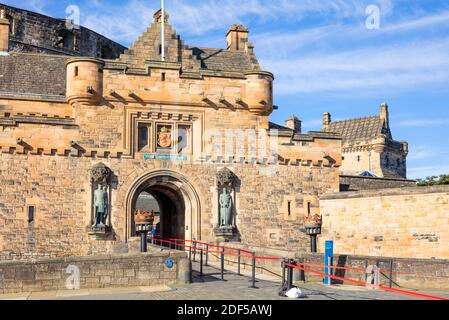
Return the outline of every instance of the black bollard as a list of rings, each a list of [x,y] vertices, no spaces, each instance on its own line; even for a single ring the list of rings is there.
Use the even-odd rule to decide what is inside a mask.
[[[141,252],[143,253],[147,252],[147,233],[144,231],[140,233],[141,237]]]

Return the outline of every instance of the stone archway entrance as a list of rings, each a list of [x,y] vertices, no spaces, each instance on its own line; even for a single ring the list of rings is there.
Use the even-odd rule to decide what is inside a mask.
[[[147,195],[155,200],[160,211],[160,220],[159,229],[161,238],[173,238],[190,240],[195,239],[201,239],[201,211],[200,201],[197,193],[191,183],[182,174],[168,170],[158,170],[146,174],[137,179],[128,193],[126,209],[127,217],[127,228],[126,233],[127,239],[136,236],[134,221],[134,213],[137,208],[138,199],[141,203],[142,194]]]

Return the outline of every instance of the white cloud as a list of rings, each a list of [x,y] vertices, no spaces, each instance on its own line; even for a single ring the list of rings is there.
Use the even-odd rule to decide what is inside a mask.
[[[301,58],[291,59],[260,59],[265,69],[272,70],[278,79],[275,87],[277,94],[286,94],[320,92],[328,92],[380,88],[395,89],[409,89],[424,85],[443,83],[449,81],[449,39],[439,39],[418,43],[412,43],[393,46],[389,45],[352,50],[331,54],[308,53]]]
[[[402,127],[417,127],[436,126],[449,125],[449,119],[418,119],[416,120],[407,120],[399,121],[397,124]]]
[[[446,148],[438,148],[430,146],[424,145],[419,145],[415,146],[412,146],[410,150],[409,155],[407,158],[408,160],[412,161],[416,160],[429,159],[441,158],[443,156],[448,157],[449,155],[449,150]]]
[[[179,33],[189,35],[201,35],[214,30],[226,30],[231,24],[251,22],[264,24],[293,21],[300,21],[307,17],[319,16],[323,18],[330,16],[335,20],[351,17],[365,17],[365,7],[374,1],[346,0],[303,0],[299,1],[283,0],[249,0],[245,1],[237,0],[172,0],[166,2],[167,10],[171,16],[170,20]],[[100,33],[119,41],[128,43],[135,39],[151,21],[152,14],[159,8],[159,1],[132,0],[116,5],[112,5],[104,0],[95,0],[82,10],[82,21],[84,25]],[[391,0],[378,0],[373,2],[381,5],[384,16],[390,14],[393,6]]]

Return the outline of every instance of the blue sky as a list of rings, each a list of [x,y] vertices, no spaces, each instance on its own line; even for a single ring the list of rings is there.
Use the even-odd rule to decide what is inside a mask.
[[[272,115],[272,120],[281,124],[290,114],[296,114],[303,122],[304,130],[319,130],[322,112],[329,111],[335,120],[373,115],[378,113],[379,106],[383,101],[389,104],[394,139],[410,141],[408,168],[410,178],[419,178],[434,174],[449,173],[449,149],[446,145],[446,140],[449,136],[449,2],[445,0],[248,0],[166,0],[170,21],[187,44],[200,46],[225,47],[225,33],[232,23],[243,23],[251,29],[250,40],[255,43],[255,51],[263,68],[275,74],[275,102],[281,108]],[[160,0],[130,0],[126,1],[80,0],[67,1],[33,0],[2,0],[3,3],[62,18],[66,17],[67,5],[79,5],[81,24],[128,46],[144,31],[151,22],[154,11],[160,7]],[[366,28],[366,9],[370,4],[380,7],[380,28],[373,30]]]

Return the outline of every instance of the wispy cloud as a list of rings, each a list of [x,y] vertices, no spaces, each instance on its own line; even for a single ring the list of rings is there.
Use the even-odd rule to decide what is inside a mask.
[[[409,155],[407,159],[411,161],[427,159],[438,157],[438,158],[445,157],[449,157],[449,150],[443,146],[444,147],[436,147],[424,145],[418,145],[416,146],[412,146]]]
[[[175,0],[167,2],[167,9],[171,15],[171,21],[179,33],[190,35],[201,35],[216,30],[224,30],[234,23],[270,24],[280,22],[297,22],[313,16],[319,16],[323,18],[331,17],[333,21],[350,17],[364,17],[366,6],[374,2],[381,6],[383,15],[389,15],[392,11],[393,6],[391,0],[330,0],[326,1],[318,0],[304,0],[300,1],[282,0],[250,0],[246,1],[236,0]],[[103,34],[123,43],[127,43],[136,38],[142,30],[148,25],[155,10],[159,8],[159,1],[151,2],[143,0],[132,0],[115,5],[103,0],[96,0],[82,8],[82,22],[87,26]]]
[[[436,126],[440,126],[449,125],[449,119],[418,119],[414,120],[407,120],[399,121],[396,125],[403,127],[421,127]]]
[[[263,65],[269,70],[273,70],[278,78],[276,89],[277,94],[289,94],[305,92],[325,92],[379,88],[398,89],[410,89],[420,85],[426,85],[440,83],[446,83],[449,79],[449,39],[440,39],[436,41],[430,41],[419,43],[412,43],[393,46],[389,45],[379,46],[375,49],[369,48],[350,50],[333,54],[309,54],[301,58],[284,60],[270,59],[262,59]]]

